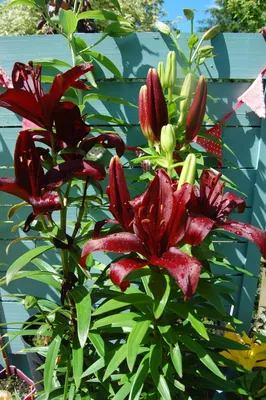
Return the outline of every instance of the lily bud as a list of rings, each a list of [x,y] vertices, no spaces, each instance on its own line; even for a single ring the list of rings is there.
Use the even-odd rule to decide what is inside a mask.
[[[188,113],[186,124],[186,137],[187,141],[192,141],[195,137],[200,129],[205,113],[206,109],[207,93],[207,82],[205,77],[201,76],[199,79],[192,104]]]
[[[168,154],[172,154],[175,149],[176,145],[176,140],[174,128],[171,124],[167,124],[167,125],[162,127],[161,134],[161,139],[160,141],[162,149]]]
[[[141,87],[139,94],[139,115],[140,125],[143,133],[149,142],[153,139],[153,132],[151,126],[147,117],[148,116],[147,105],[147,86],[145,85]]]
[[[185,99],[180,101],[179,108],[180,106],[180,114],[178,122],[178,126],[183,127],[185,127],[188,110],[191,103],[192,96],[194,89],[196,85],[196,78],[194,74],[190,73],[189,72],[186,76],[181,89],[180,96],[185,96]]]
[[[165,81],[165,73],[164,64],[163,62],[159,62],[158,65],[157,70],[160,81],[162,88],[163,90],[166,86]]]
[[[159,77],[157,72],[154,68],[149,70],[147,77],[147,84],[141,88],[139,99],[139,114],[140,124],[144,134],[148,140],[153,140],[156,142],[160,141],[161,130],[164,125],[167,125],[168,121],[168,114],[167,107],[165,99]]]
[[[165,83],[168,88],[173,88],[174,84],[175,85],[177,73],[177,64],[176,55],[175,51],[170,51],[168,54],[166,63],[165,76]]]
[[[220,31],[220,26],[218,25],[216,25],[214,26],[204,33],[202,37],[202,40],[210,40],[216,36]]]
[[[183,11],[184,14],[187,19],[187,20],[191,20],[194,19],[194,10],[189,8],[184,8]]]
[[[181,172],[177,189],[180,189],[183,184],[186,183],[193,185],[195,181],[196,167],[196,158],[194,154],[192,153],[186,157],[186,158]]]
[[[169,27],[170,26],[168,26],[164,23],[160,21],[156,21],[155,24],[154,24],[157,29],[162,33],[167,34],[165,35],[170,35],[171,31]]]

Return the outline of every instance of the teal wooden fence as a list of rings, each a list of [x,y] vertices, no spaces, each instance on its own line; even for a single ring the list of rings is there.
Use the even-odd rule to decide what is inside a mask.
[[[244,214],[235,217],[265,229],[266,213],[265,201],[266,183],[266,123],[260,119],[250,109],[243,105],[229,119],[223,129],[224,142],[235,152],[236,158],[225,149],[223,157],[236,165],[239,169],[229,170],[225,161],[222,172],[239,185],[240,189],[247,194],[247,208]],[[200,67],[200,72],[209,78],[209,92],[217,101],[208,101],[208,114],[211,119],[218,121],[237,104],[237,98],[250,86],[250,80],[255,79],[260,71],[266,67],[266,44],[261,34],[219,34],[212,42],[217,56]],[[168,51],[172,49],[170,40],[157,33],[141,33],[124,38],[118,39],[107,39],[94,49],[103,53],[111,59],[123,74],[124,82],[118,81],[106,70],[96,64],[96,74],[100,93],[122,97],[131,102],[137,104],[139,90],[145,79],[149,67],[156,67],[159,61],[165,60]],[[72,63],[67,44],[62,37],[55,35],[30,37],[0,37],[0,64],[9,74],[15,61],[27,62],[32,59],[48,57],[61,59]],[[15,331],[28,316],[22,304],[8,296],[13,293],[30,293],[34,295],[54,298],[54,291],[35,281],[25,279],[13,282],[7,287],[1,287],[0,318],[1,322],[9,321],[8,329],[2,329],[2,333]],[[138,112],[136,108],[96,101],[86,106],[88,114],[102,113],[113,117],[125,119],[131,126],[125,127],[113,124],[110,128],[121,132],[128,146],[144,143],[138,124]],[[15,140],[21,125],[21,120],[6,109],[0,107],[0,176],[13,176],[13,155]],[[226,254],[231,262],[257,275],[259,270],[260,255],[254,244],[242,240],[237,242],[224,242],[216,243],[217,248]],[[244,275],[232,273],[237,286],[235,315],[244,322],[244,329],[249,329],[257,283],[257,279]],[[0,224],[0,261],[8,265],[25,250],[39,244],[25,241],[14,245],[6,256],[6,247],[11,240],[24,234],[19,230],[12,232],[11,227],[29,214],[29,209],[24,209],[14,216],[14,224]],[[23,346],[18,337],[8,349],[11,359],[27,371],[25,356],[17,353]],[[5,221],[9,207],[17,201],[15,197],[0,193],[0,222]],[[97,41],[99,34],[87,34],[81,36],[89,45]],[[91,117],[91,125],[101,127],[108,124]],[[0,277],[5,274],[7,266],[0,265]],[[186,35],[180,41],[181,48],[186,48]],[[109,256],[103,256],[102,260],[109,261]],[[179,67],[178,78],[183,78]],[[72,209],[72,216],[76,217]]]

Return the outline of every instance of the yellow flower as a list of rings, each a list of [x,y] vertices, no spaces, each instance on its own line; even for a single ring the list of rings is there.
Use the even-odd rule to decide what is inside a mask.
[[[253,370],[253,368],[258,367],[266,368],[266,344],[261,344],[257,342],[255,337],[249,338],[244,331],[242,332],[242,336],[236,333],[234,329],[230,324],[225,327],[229,330],[224,332],[224,336],[229,339],[249,347],[249,350],[228,350],[220,352],[221,355],[230,360],[234,361],[249,371]]]

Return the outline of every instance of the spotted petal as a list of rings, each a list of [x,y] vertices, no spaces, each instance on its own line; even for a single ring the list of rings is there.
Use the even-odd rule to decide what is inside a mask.
[[[265,256],[266,258],[266,234],[260,229],[251,225],[246,223],[242,223],[237,221],[232,221],[231,220],[215,225],[219,228],[228,231],[237,235],[241,237],[243,237],[253,242],[257,245],[261,252],[264,258]]]
[[[81,257],[79,261],[81,266],[85,267],[86,258],[91,252],[96,251],[103,251],[119,253],[136,252],[141,254],[146,255],[146,253],[141,241],[133,234],[126,232],[121,233],[117,233],[106,236],[101,238],[90,240],[86,243],[82,250]]]
[[[188,219],[186,231],[184,238],[184,242],[193,246],[195,246],[201,243],[209,233],[210,231],[213,227],[215,223],[216,222],[211,219],[206,217],[201,216],[203,217],[195,217],[193,218],[191,217]]]
[[[147,265],[147,261],[145,261],[142,259],[135,257],[137,258],[128,258],[112,263],[111,266],[109,276],[113,283],[117,285],[121,288],[121,290],[125,291],[128,286],[130,285],[129,281],[124,281],[128,274]]]
[[[184,293],[184,299],[185,301],[189,300],[194,293],[197,287],[201,269],[201,265],[197,259],[188,255],[175,247],[172,247],[167,251],[160,257],[153,256],[150,260],[151,264],[161,267],[166,268],[176,281],[178,285]]]

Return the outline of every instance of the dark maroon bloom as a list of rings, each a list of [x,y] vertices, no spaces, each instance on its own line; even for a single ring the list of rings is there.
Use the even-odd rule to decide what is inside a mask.
[[[139,115],[140,123],[143,133],[147,138],[149,140],[153,140],[160,143],[161,130],[163,126],[168,124],[168,114],[167,107],[160,81],[157,71],[154,68],[149,70],[147,77],[147,81],[145,85],[141,88],[139,96]]]
[[[53,121],[53,115],[62,96],[69,87],[78,85],[79,86],[84,84],[77,83],[77,80],[80,76],[93,69],[93,65],[89,63],[83,64],[76,66],[64,73],[56,76],[48,93],[44,94],[41,84],[41,66],[37,66],[35,71],[33,68],[32,64],[28,65],[20,63],[15,63],[12,74],[12,79],[13,87],[6,90],[7,91],[0,96],[0,106],[8,109],[29,120],[39,126],[50,130],[52,129]]]
[[[164,170],[160,169],[156,173],[155,177],[143,194],[130,201],[127,187],[121,166],[116,156],[111,163],[109,175],[109,185],[110,210],[126,232],[117,233],[88,241],[83,248],[80,262],[84,267],[87,256],[93,251],[106,251],[122,253],[132,252],[141,254],[145,259],[138,257],[128,257],[111,265],[110,274],[112,281],[124,290],[129,286],[129,282],[125,280],[129,273],[148,264],[167,269],[184,293],[186,301],[192,296],[196,289],[199,277],[201,265],[198,261],[175,247],[183,239],[188,216],[186,208],[191,192],[191,185],[185,184],[178,190],[174,189],[171,180]]]
[[[53,115],[55,124],[56,134],[57,138],[62,141],[66,143],[67,146],[71,147],[76,147],[78,143],[88,135],[90,131],[90,127],[86,124],[81,116],[79,107],[71,102],[66,101],[58,104],[58,105]]]
[[[239,213],[243,213],[245,208],[245,200],[230,192],[223,194],[225,184],[220,181],[221,174],[216,174],[208,170],[203,170],[200,180],[200,187],[194,186],[192,194],[188,206],[190,217],[188,221],[186,233],[184,240],[191,245],[198,245],[207,236],[211,229],[218,228],[225,230],[253,241],[259,248],[263,256],[266,257],[266,236],[263,231],[249,224],[243,223],[236,221],[226,220],[230,213],[237,208]]]
[[[44,172],[41,163],[39,150],[35,146],[34,141],[27,131],[21,131],[18,136],[16,144],[14,157],[15,171],[15,178],[0,178],[0,191],[12,194],[22,199],[33,206],[33,215],[32,220],[39,214],[51,212],[61,208],[59,197],[57,193],[52,191],[45,191],[44,186]]]

